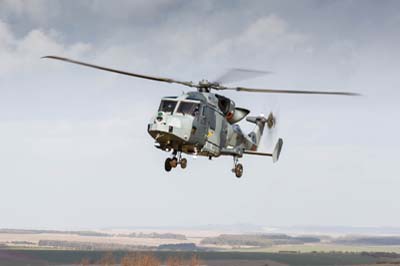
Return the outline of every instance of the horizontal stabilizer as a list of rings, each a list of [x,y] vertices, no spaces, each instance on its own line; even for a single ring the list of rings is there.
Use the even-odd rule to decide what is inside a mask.
[[[272,157],[274,163],[278,161],[279,159],[283,144],[283,141],[280,137],[276,145],[273,153],[266,153],[254,151],[248,150],[244,150],[243,153],[245,154],[263,156],[267,156]]]
[[[254,151],[248,150],[244,150],[243,153],[245,154],[254,155],[263,156],[267,156],[271,157],[274,155],[271,153],[265,153]]]

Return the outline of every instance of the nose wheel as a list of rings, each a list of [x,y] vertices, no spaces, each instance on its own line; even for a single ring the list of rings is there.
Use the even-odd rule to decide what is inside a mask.
[[[179,164],[183,170],[184,169],[187,167],[187,160],[186,158],[182,158],[181,153],[180,151],[178,154],[178,158],[177,156],[177,152],[174,152],[172,158],[167,158],[164,165],[166,173],[167,172],[169,172],[173,169],[171,168],[176,168]]]
[[[186,158],[182,158],[180,161],[181,168],[184,169],[187,167],[187,159]]]
[[[233,158],[234,162],[234,169],[233,167],[232,172],[234,172],[236,177],[239,178],[241,178],[243,174],[243,166],[242,164],[238,162],[238,158],[236,157]]]

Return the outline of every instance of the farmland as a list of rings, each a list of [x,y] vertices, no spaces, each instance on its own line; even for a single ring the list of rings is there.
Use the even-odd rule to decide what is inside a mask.
[[[298,253],[288,254],[286,253],[244,252],[168,252],[156,251],[151,253],[143,253],[149,254],[162,263],[166,262],[171,257],[180,258],[184,261],[191,258],[194,255],[200,259],[202,265],[232,265],[233,261],[237,265],[311,265],[372,265],[381,261],[389,260],[393,261],[393,258],[387,258],[365,253],[345,253],[341,254],[335,253]],[[115,251],[111,253],[104,251],[83,251],[61,250],[0,250],[0,265],[5,266],[31,265],[33,266],[56,265],[76,265],[84,260],[91,264],[99,264],[106,254],[111,254],[115,265],[120,262],[123,257],[131,253],[124,251]]]
[[[245,265],[263,266],[268,265],[368,265],[394,263],[400,263],[400,247],[398,243],[399,238],[395,236],[307,235],[268,234],[264,233],[229,233],[221,231],[160,230],[156,231],[142,230],[111,230],[77,231],[41,230],[23,230],[1,229],[0,234],[0,265],[6,266],[29,265],[33,266],[56,265],[118,265],[122,261],[135,256],[148,256],[154,263],[150,266],[167,265],[169,261],[176,266],[192,265],[188,262],[192,257],[198,258],[202,265],[217,266],[234,265],[238,266]],[[106,253],[114,264],[103,264]]]

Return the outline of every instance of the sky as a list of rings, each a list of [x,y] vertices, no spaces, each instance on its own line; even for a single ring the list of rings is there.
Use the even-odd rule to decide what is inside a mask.
[[[192,226],[210,224],[253,224],[269,226],[323,225],[394,227],[400,225],[400,177],[399,155],[400,79],[398,74],[400,55],[400,1],[349,0],[245,1],[121,0],[117,2],[102,0],[70,1],[64,0],[0,0],[0,228],[86,228],[152,226]],[[353,91],[364,95],[359,97],[280,95],[228,92],[224,95],[232,98],[238,106],[250,109],[253,115],[272,111],[279,113],[277,130],[265,137],[260,150],[271,151],[271,140],[282,136],[284,144],[280,160],[276,165],[266,157],[245,157],[240,160],[244,167],[244,176],[238,180],[232,173],[232,158],[222,157],[212,160],[188,157],[188,168],[165,173],[163,165],[168,153],[154,148],[154,142],[147,132],[147,124],[156,112],[161,96],[182,94],[189,88],[127,77],[40,58],[45,55],[58,55],[130,71],[191,81],[216,79],[228,69],[237,67],[273,71],[270,75],[230,84],[262,88]],[[242,129],[252,131],[252,124],[241,122]]]

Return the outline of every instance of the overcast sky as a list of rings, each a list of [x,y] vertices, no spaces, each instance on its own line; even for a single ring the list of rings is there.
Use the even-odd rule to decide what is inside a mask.
[[[248,223],[270,226],[311,225],[396,226],[400,224],[399,108],[400,90],[400,1],[327,1],[238,1],[128,0],[112,1],[0,0],[0,227],[49,228],[92,228],[120,226],[179,226]],[[179,95],[188,89],[178,86],[131,78],[39,58],[48,54],[64,56],[131,71],[188,80],[215,79],[227,69],[234,67],[268,70],[275,74],[233,84],[257,87],[295,89],[344,90],[362,93],[363,98],[227,93],[238,106],[251,109],[252,114],[267,113],[271,110],[279,112],[278,134],[285,140],[280,162],[275,164],[265,157],[246,157],[240,160],[244,165],[244,176],[237,180],[231,171],[233,158],[219,158],[212,160],[188,157],[188,169],[164,173],[163,164],[168,154],[153,147],[153,141],[146,131],[148,121],[158,108],[160,97],[167,95]],[[244,121],[241,126],[247,131],[253,128]],[[267,151],[272,147],[266,142],[260,149]]]

